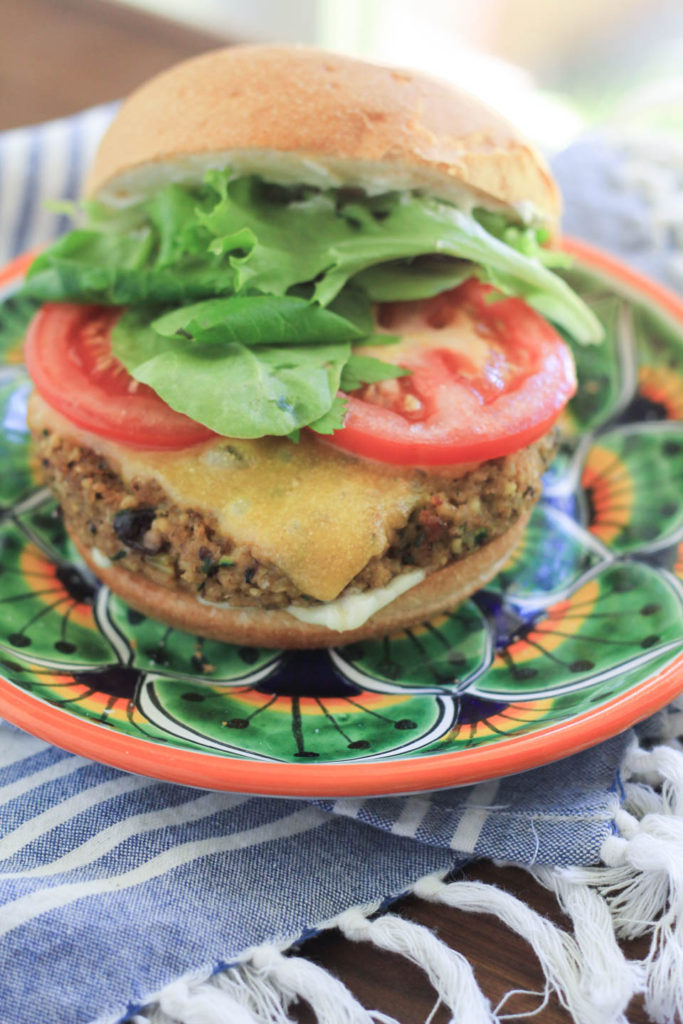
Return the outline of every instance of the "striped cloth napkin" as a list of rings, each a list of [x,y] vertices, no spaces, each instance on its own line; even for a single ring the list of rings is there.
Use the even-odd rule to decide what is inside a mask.
[[[407,891],[474,912],[494,913],[528,940],[539,958],[549,985],[579,1024],[619,1024],[633,992],[643,991],[654,1021],[670,1021],[683,1010],[683,756],[674,738],[682,731],[683,712],[672,707],[649,722],[639,739],[630,732],[554,766],[468,788],[404,798],[344,799],[306,802],[203,792],[132,776],[67,753],[0,722],[0,1024],[81,1024],[110,1021],[275,1024],[289,1020],[286,1008],[300,997],[308,1000],[323,1024],[351,1024],[388,1018],[366,1012],[336,979],[300,956],[282,953],[318,930],[337,925],[349,938],[403,953],[425,968],[454,1020],[488,1024],[503,1019],[480,992],[469,965],[426,930],[389,912],[370,917]],[[66,227],[63,216],[45,208],[45,199],[76,196],[92,152],[112,110],[105,106],[63,121],[0,135],[0,261],[53,237]],[[573,923],[573,934],[544,921],[513,896],[490,886],[447,877],[478,856],[527,866],[543,884],[553,889]],[[594,204],[599,173],[610,174],[611,151],[593,146],[588,154],[569,153],[557,168],[571,197],[570,228]],[[615,942],[615,930],[623,934],[652,933],[652,953],[645,963],[629,963]]]

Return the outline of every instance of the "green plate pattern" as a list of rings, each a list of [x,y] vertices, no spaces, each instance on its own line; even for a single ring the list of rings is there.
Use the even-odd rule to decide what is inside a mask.
[[[20,361],[21,338],[33,307],[12,295],[0,306],[0,458],[0,663],[5,680],[35,699],[104,728],[127,736],[144,738],[162,747],[276,764],[403,760],[497,744],[563,723],[637,688],[680,656],[683,641],[683,325],[639,292],[627,290],[583,264],[567,275],[605,324],[606,342],[599,347],[574,347],[580,388],[565,417],[565,438],[521,547],[496,580],[454,612],[382,640],[324,652],[279,652],[229,646],[176,631],[135,612],[97,582],[74,553],[53,500],[38,484],[25,423],[25,408],[30,385]]]

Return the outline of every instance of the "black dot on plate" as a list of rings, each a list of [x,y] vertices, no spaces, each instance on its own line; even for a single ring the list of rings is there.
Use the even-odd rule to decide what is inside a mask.
[[[377,665],[378,671],[384,676],[389,679],[395,679],[399,677],[400,673],[400,666],[393,662],[381,661]]]
[[[127,614],[128,622],[132,625],[137,625],[141,623],[145,620],[145,616],[137,611],[132,609],[128,609]]]
[[[228,720],[222,723],[226,728],[237,729],[246,729],[249,725],[248,719],[242,718],[233,718],[235,719]]]
[[[650,635],[641,640],[641,648],[646,649],[650,648],[654,646],[660,642],[660,637],[657,635]]]
[[[417,726],[415,722],[411,720],[407,719],[402,719],[394,722],[394,728],[402,731],[415,729]]]
[[[595,667],[593,662],[587,659],[577,659],[571,663],[569,667],[572,672],[583,672],[592,670]]]
[[[25,668],[17,663],[9,660],[4,660],[0,662],[0,666],[10,671],[17,672],[24,672]]]
[[[660,514],[663,516],[668,518],[675,515],[678,511],[678,505],[673,502],[669,502],[664,504],[660,508]]]
[[[66,654],[73,654],[77,649],[76,645],[72,643],[65,641],[59,641],[54,644],[55,649],[61,653]]]
[[[188,702],[201,702],[205,700],[205,696],[201,694],[194,691],[189,691],[182,694],[181,699]]]
[[[28,636],[20,633],[14,633],[9,635],[8,640],[13,646],[22,648],[29,647],[32,642]]]
[[[679,441],[669,440],[662,443],[662,450],[665,455],[670,456],[674,456],[679,454],[681,450],[681,445]]]
[[[634,589],[636,584],[631,573],[621,570],[623,571],[616,571],[612,576],[612,588],[615,593],[626,593]]]
[[[250,665],[255,663],[258,659],[259,655],[258,649],[246,647],[240,647],[238,654],[240,659],[245,663]]]
[[[370,745],[369,741],[365,740],[359,740],[348,743],[348,749],[356,750],[360,750],[369,749]]]
[[[524,681],[534,679],[538,674],[538,669],[530,667],[513,668],[513,678],[518,681]]]
[[[659,611],[661,606],[655,603],[651,603],[644,606],[640,609],[640,614],[643,616],[649,616]]]
[[[146,652],[151,661],[158,665],[163,666],[168,665],[170,661],[168,654],[164,650],[158,649],[153,649]]]

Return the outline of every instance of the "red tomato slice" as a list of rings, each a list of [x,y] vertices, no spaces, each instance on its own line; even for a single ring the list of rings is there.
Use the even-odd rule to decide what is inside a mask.
[[[329,438],[331,444],[354,453],[388,463],[411,465],[444,465],[486,461],[524,448],[547,432],[577,388],[571,352],[553,328],[519,298],[490,299],[494,289],[473,279],[455,289],[427,301],[389,304],[380,308],[380,323],[402,339],[392,346],[358,350],[411,369],[410,376],[366,386],[350,395],[344,427]]]
[[[41,307],[30,325],[25,344],[26,364],[37,390],[49,405],[73,423],[93,433],[134,447],[157,449],[181,449],[215,436],[208,428],[173,410],[149,387],[136,381],[111,353],[109,335],[120,311],[100,307],[55,303]]]

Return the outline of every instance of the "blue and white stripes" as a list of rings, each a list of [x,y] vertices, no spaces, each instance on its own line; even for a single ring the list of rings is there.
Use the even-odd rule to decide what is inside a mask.
[[[201,792],[128,775],[52,748],[7,726],[0,726],[0,1020],[4,1024],[27,1024],[28,1019],[67,1024],[121,1016],[177,977],[222,967],[264,942],[288,943],[352,906],[374,904],[408,889],[417,877],[451,866],[452,854],[434,847],[386,837],[382,833],[301,802]]]
[[[43,125],[24,127],[0,134],[0,266],[17,255],[64,232],[69,224],[65,213],[52,211],[47,204],[53,200],[75,200],[80,194],[84,178],[100,139],[113,115],[116,105],[106,104],[86,111],[74,117],[56,120]]]
[[[303,802],[204,792],[130,775],[62,751],[0,723],[0,1024],[26,1024],[26,1006],[45,1024],[84,1024],[92,1020],[119,1018],[176,978],[219,970],[264,943],[286,946],[351,908],[377,906],[409,889],[422,877],[460,865],[473,855],[543,864],[594,864],[617,811],[616,775],[628,738],[614,739],[595,752],[515,778],[417,797]]]

